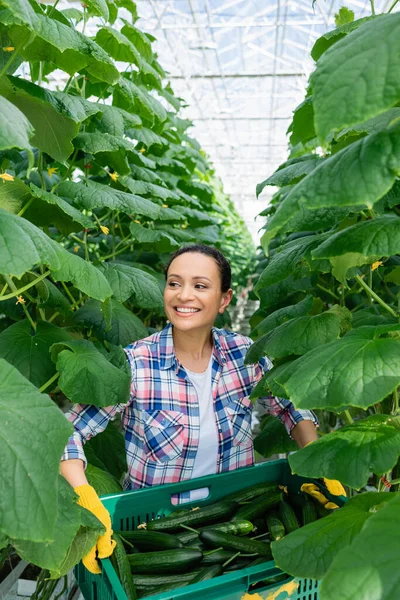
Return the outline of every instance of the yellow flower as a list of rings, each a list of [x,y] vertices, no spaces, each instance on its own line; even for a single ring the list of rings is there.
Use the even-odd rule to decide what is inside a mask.
[[[52,167],[48,167],[47,170],[48,174],[51,180],[53,174],[57,172],[58,170],[58,168]]]
[[[25,300],[22,295],[18,295],[20,296],[17,296],[17,299],[16,304],[25,304]]]
[[[145,148],[141,148],[140,150],[140,154],[141,152],[142,154],[145,153],[146,149],[145,151]]]
[[[11,46],[7,47],[3,47],[2,50],[6,52],[11,52],[15,50],[15,47]]]
[[[371,270],[373,271],[384,264],[383,263],[382,261],[377,261],[375,262],[371,265]]]
[[[109,233],[109,228],[105,226],[100,226],[101,231],[106,235],[110,234]]]
[[[117,172],[112,172],[114,173],[109,173],[110,178],[115,182],[117,181],[119,176]]]
[[[164,208],[168,208],[168,205],[167,204],[163,204],[162,207]]]
[[[77,245],[73,248],[74,253],[77,253],[79,251],[80,247],[81,246]]]
[[[189,226],[187,224],[183,224],[182,223],[181,228],[185,229]]]
[[[4,183],[4,181],[8,181],[10,182],[14,181],[14,177],[11,175],[7,173],[2,173],[4,174],[0,174],[0,179],[2,179]]]
[[[140,224],[142,223],[138,220],[134,220],[133,222],[139,224]]]

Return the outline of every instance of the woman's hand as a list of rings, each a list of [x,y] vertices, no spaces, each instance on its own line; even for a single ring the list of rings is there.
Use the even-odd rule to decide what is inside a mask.
[[[336,503],[331,501],[325,496],[324,491],[324,486],[327,492],[332,496],[346,496],[346,493],[342,485],[339,481],[322,478],[321,481],[323,485],[320,487],[315,484],[311,483],[306,483],[301,486],[301,491],[306,493],[310,495],[323,505],[327,510],[334,509],[339,507]]]
[[[90,511],[95,515],[104,526],[106,530],[104,534],[98,537],[97,542],[89,552],[82,560],[83,564],[91,573],[96,574],[102,573],[96,558],[96,551],[98,558],[102,559],[110,556],[115,548],[116,542],[111,539],[112,534],[111,521],[110,515],[102,503],[93,487],[88,484],[84,484],[74,488],[75,493],[79,496],[78,504]]]

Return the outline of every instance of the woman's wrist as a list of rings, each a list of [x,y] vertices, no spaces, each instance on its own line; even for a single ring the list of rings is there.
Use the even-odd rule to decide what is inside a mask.
[[[291,430],[291,435],[297,444],[299,448],[302,448],[308,444],[318,439],[317,429],[313,421],[309,420],[302,420]]]
[[[88,482],[85,474],[84,463],[81,459],[69,459],[61,462],[60,467],[60,472],[65,478],[72,487],[75,488],[82,485],[88,484]]]

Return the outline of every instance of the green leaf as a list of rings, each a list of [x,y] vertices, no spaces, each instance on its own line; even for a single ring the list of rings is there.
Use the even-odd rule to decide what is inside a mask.
[[[271,415],[267,415],[263,420],[261,432],[254,438],[254,448],[259,454],[265,458],[267,458],[275,454],[281,454],[291,452],[297,449],[297,444],[289,436],[282,422],[277,418]]]
[[[120,494],[123,490],[115,478],[109,473],[95,466],[88,464],[86,469],[85,474],[89,483],[96,491],[99,496],[103,495],[112,494]],[[96,436],[96,438],[91,439],[95,439],[100,436]]]
[[[38,566],[44,569],[57,570],[63,563],[66,557],[82,522],[86,522],[91,521],[91,528],[93,531],[93,536],[97,536],[103,532],[104,528],[100,522],[92,514],[92,519],[87,516],[88,511],[76,504],[76,496],[73,490],[64,478],[60,475],[58,479],[58,505],[57,518],[55,528],[56,535],[54,540],[50,542],[32,542],[23,540],[13,539],[12,544],[21,558]]]
[[[331,133],[373,117],[395,105],[400,98],[400,84],[396,72],[399,65],[400,45],[400,14],[388,14],[363,24],[325,53],[318,62],[317,69],[311,76],[316,131],[321,140],[326,140]],[[379,68],[380,78],[375,77]],[[374,93],[368,93],[369,88]]]
[[[140,67],[142,61],[139,53],[129,39],[119,31],[111,27],[103,27],[97,31],[95,41],[114,59],[118,61],[132,63],[139,67]]]
[[[291,133],[290,138],[290,143],[293,147],[300,143],[304,144],[308,141],[316,137],[314,126],[314,114],[312,101],[312,97],[308,97],[293,111],[293,119],[286,133]]]
[[[80,208],[88,210],[107,207],[113,210],[117,210],[129,215],[134,214],[138,214],[147,216],[154,220],[160,212],[160,206],[154,203],[149,200],[136,195],[118,190],[89,180],[86,185],[82,183],[68,182],[63,182],[58,188],[58,194],[69,199]]]
[[[146,34],[132,25],[128,22],[124,20],[125,25],[121,30],[122,34],[128,38],[136,48],[143,58],[150,64],[153,60],[153,53],[150,41]]]
[[[354,22],[354,16],[355,16],[353,11],[344,6],[343,6],[339,9],[338,13],[335,13],[335,23],[337,27],[345,24]]]
[[[31,196],[29,187],[21,180],[15,177],[13,181],[4,181],[0,186],[0,208],[12,213],[17,214],[25,202],[29,200]]]
[[[60,268],[52,270],[52,276],[57,281],[71,281],[75,287],[92,298],[103,301],[112,294],[110,286],[102,273],[94,266],[89,262],[82,259],[76,255],[64,250],[59,254],[60,262]]]
[[[312,172],[295,186],[279,206],[277,211],[267,224],[266,229],[261,241],[263,248],[267,249],[269,242],[293,217],[302,205],[310,209],[325,207],[336,207],[365,205],[370,209],[393,185],[400,167],[400,124],[396,124],[388,129],[372,134],[357,141],[325,160]],[[364,170],[367,163],[368,169]],[[335,180],[335,186],[331,185]]]
[[[133,296],[136,305],[143,308],[163,308],[163,297],[160,291],[156,278],[142,270],[128,265],[113,262],[111,263],[103,263],[102,270],[113,291],[114,298],[119,302],[125,302],[129,297]]]
[[[16,47],[25,41],[21,54],[27,61],[44,61],[54,64],[71,75],[84,69],[97,80],[104,81],[113,85],[119,78],[118,71],[106,52],[97,44],[87,36],[57,20],[41,14],[36,14],[36,21],[34,27],[29,26],[29,30],[33,30],[36,35],[30,43],[26,44],[28,37],[27,27],[16,24],[10,28],[10,36]]]
[[[400,454],[400,431],[392,425],[388,415],[375,414],[328,434],[289,457],[289,461],[292,472],[307,477],[325,477],[338,480],[342,483],[358,489],[367,484],[371,471],[376,474],[381,475],[391,470],[396,463]]]
[[[54,344],[52,348],[52,360],[56,363],[56,367],[60,374],[58,382],[60,388],[67,397],[74,403],[91,404],[98,406],[109,406],[127,402],[129,398],[130,382],[130,377],[111,364],[107,360],[95,347],[92,343],[86,340],[77,340],[71,342]]]
[[[390,126],[391,125],[400,118],[400,108],[392,108],[387,111],[369,119],[360,124],[356,124],[343,130],[337,135],[336,140],[338,142],[350,135],[375,133]]]
[[[143,90],[133,82],[121,77],[116,85],[113,100],[115,105],[128,111],[138,113],[140,117],[145,119],[152,124],[156,122],[163,123],[167,118],[167,114],[162,104],[145,90]]]
[[[40,394],[35,386],[26,379],[14,367],[4,360],[0,358],[0,394],[1,430],[0,453],[2,460],[0,479],[2,492],[0,496],[0,531],[10,537],[34,541],[52,541],[57,512],[57,499],[54,493],[58,477],[60,457],[73,429],[57,406],[44,394]],[[27,518],[34,508],[34,518]]]
[[[400,218],[394,215],[384,215],[371,220],[362,222],[341,231],[331,236],[312,252],[313,258],[329,258],[346,255],[346,270],[353,266],[359,266],[366,263],[373,263],[376,259],[400,253]]]
[[[322,408],[338,411],[354,406],[366,408],[381,401],[400,384],[400,375],[398,367],[398,359],[400,348],[400,341],[388,338],[376,339],[383,333],[379,327],[360,327],[346,334],[343,338],[312,350],[297,360],[275,379],[285,388],[289,397],[297,408]],[[389,329],[398,325],[388,325]]]
[[[144,181],[136,180],[129,177],[124,177],[118,180],[134,194],[143,195],[147,195],[151,196],[165,200],[172,200],[181,203],[180,198],[174,191],[169,189],[165,187]]]
[[[301,160],[297,159],[294,163],[279,169],[272,175],[264,181],[257,185],[256,192],[258,197],[267,185],[280,187],[294,183],[300,180],[310,173],[318,166],[321,161],[320,157],[314,155],[306,160],[305,161],[303,156]]]
[[[95,300],[90,300],[75,313],[75,321],[93,329],[96,335],[99,339],[104,340],[116,345],[126,346],[131,343],[148,336],[148,331],[140,319],[124,306],[115,300],[111,300],[112,311],[111,328],[108,330],[99,302]]]
[[[102,463],[106,471],[114,477],[117,481],[121,479],[124,474],[128,471],[124,437],[120,422],[112,421],[104,431],[90,439],[85,445],[85,454],[88,447],[90,447],[94,454]],[[125,362],[128,363],[125,354]],[[113,493],[111,492],[100,492],[103,493]]]
[[[31,158],[31,166],[33,166],[33,156],[31,152],[31,145],[29,140],[33,135],[34,129],[31,123],[21,111],[4,97],[0,97],[0,150],[11,148],[25,149],[29,151]]]
[[[263,356],[268,355],[271,359],[283,357],[291,355],[301,355],[334,339],[338,339],[340,332],[340,323],[337,317],[333,313],[326,312],[319,315],[313,316],[305,316],[294,318],[280,325],[257,340],[249,349],[246,355],[245,363],[250,364],[258,362]]]
[[[131,222],[130,225],[130,230],[134,239],[143,244],[150,244],[155,248],[157,252],[164,253],[174,251],[180,244],[168,234],[166,232],[159,230],[148,229],[139,224]]]
[[[318,579],[323,577],[331,565],[336,556],[354,540],[374,513],[374,509],[379,507],[382,503],[390,500],[391,494],[369,492],[350,499],[343,507],[324,518],[314,522],[291,533],[280,540],[272,543],[271,547],[276,564],[285,572],[300,577],[307,577]],[[346,599],[346,593],[331,597],[336,600],[340,597]],[[366,600],[367,596],[362,599]]]
[[[335,225],[352,212],[359,212],[363,207],[330,207],[309,210],[304,205],[300,204],[299,209],[295,214],[280,231],[280,233],[286,233],[308,231],[317,231],[329,229],[334,225]]]
[[[144,127],[140,129],[129,129],[126,134],[132,139],[134,139],[144,144],[148,148],[154,145],[164,146],[168,146],[169,142],[161,136],[155,133],[150,129]]]
[[[288,367],[288,365],[294,362],[293,360],[284,363],[272,369],[266,373],[253,389],[250,398],[253,401],[261,398],[270,396],[271,394],[278,397],[284,398],[286,395],[284,388],[279,385],[274,378],[278,378],[280,374]]]
[[[33,331],[28,320],[24,320],[13,324],[3,331],[0,335],[0,357],[6,360],[16,368],[37,387],[41,387],[46,382],[55,374],[55,367],[51,359],[49,352],[51,345],[59,341],[67,341],[71,340],[70,335],[64,330],[51,323],[43,321],[38,321],[36,331]]]
[[[17,19],[26,24],[33,30],[34,30],[37,24],[37,16],[31,5],[28,0],[1,0],[2,6],[10,9]]]
[[[107,4],[105,0],[85,0],[85,2],[89,15],[93,15],[101,17],[107,21],[109,20],[109,12]]]
[[[299,303],[282,308],[275,311],[260,322],[252,331],[250,335],[253,338],[257,338],[273,329],[291,319],[309,314],[313,305],[313,300],[312,296],[308,296],[301,301]]]
[[[326,50],[331,46],[335,44],[353,30],[358,28],[363,23],[377,17],[372,16],[364,17],[354,21],[341,25],[335,29],[322,35],[321,37],[317,39],[311,51],[311,56],[316,62]]]
[[[389,498],[387,503],[369,518],[362,530],[349,546],[342,549],[333,562],[323,581],[321,588],[321,600],[337,600],[337,598],[348,598],[352,600],[365,600],[369,598],[378,600],[391,600],[396,597],[400,582],[399,572],[397,568],[397,557],[400,551],[400,541],[398,533],[400,525],[400,494],[386,494]]]
[[[61,224],[63,221],[63,215],[68,215],[70,218],[71,223],[68,228],[69,231],[80,231],[84,228],[93,228],[94,224],[92,220],[62,198],[50,192],[45,191],[31,183],[30,188],[33,196],[47,204],[56,207],[61,213]],[[39,221],[30,217],[30,210],[33,218],[40,203],[33,203],[32,207],[25,212],[25,217],[32,221],[39,225]],[[50,216],[50,222],[56,224],[59,222],[56,218]]]
[[[105,133],[93,132],[95,133],[88,133],[84,132],[77,135],[74,141],[74,146],[89,154],[105,153],[109,153],[121,151],[133,153],[138,159],[142,165],[148,168],[155,168],[156,164],[136,151],[134,144],[127,139]]]

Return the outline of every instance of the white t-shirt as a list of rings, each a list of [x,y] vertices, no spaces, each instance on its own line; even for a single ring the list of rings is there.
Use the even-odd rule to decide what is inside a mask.
[[[213,358],[212,354],[209,363],[205,372],[201,373],[196,373],[185,368],[189,379],[196,389],[199,405],[200,424],[199,443],[192,474],[192,478],[200,477],[216,473],[218,452],[218,439],[212,394],[212,362]],[[209,488],[201,488],[190,492],[190,501],[198,500],[207,497],[209,493]]]

